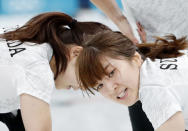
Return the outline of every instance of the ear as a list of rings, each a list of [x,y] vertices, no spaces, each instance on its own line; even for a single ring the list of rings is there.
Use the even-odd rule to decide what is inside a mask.
[[[135,53],[132,59],[132,61],[133,61],[140,67],[142,64],[143,60],[140,54],[136,51],[135,52]]]
[[[70,59],[72,59],[78,56],[79,56],[80,53],[83,49],[83,47],[79,46],[72,46],[70,49]]]

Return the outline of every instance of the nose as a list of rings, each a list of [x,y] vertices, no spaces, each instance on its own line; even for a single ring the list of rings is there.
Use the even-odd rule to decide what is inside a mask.
[[[113,91],[117,89],[117,87],[115,83],[113,81],[105,80],[104,82],[104,86],[105,86],[107,90],[108,88],[108,91]]]

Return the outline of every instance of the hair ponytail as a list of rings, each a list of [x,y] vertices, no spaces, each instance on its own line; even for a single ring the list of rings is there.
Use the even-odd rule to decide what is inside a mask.
[[[188,46],[188,40],[187,42],[186,37],[181,37],[183,38],[178,39],[173,35],[168,35],[163,38],[159,37],[156,37],[156,39],[155,43],[149,43],[137,44],[138,50],[144,57],[148,57],[152,59],[153,60],[157,58],[159,59],[166,58],[173,58],[178,57],[184,54],[179,50],[183,50],[187,48]]]
[[[19,28],[14,31],[6,32],[4,35],[5,39],[10,40],[19,40],[23,42],[26,41],[30,41],[35,42],[39,44],[50,40],[51,38],[56,39],[56,37],[52,37],[51,35],[56,35],[59,29],[62,29],[58,27],[60,27],[68,25],[74,20],[69,16],[63,13],[57,12],[47,12],[49,13],[44,13],[36,16],[31,19],[23,26]]]

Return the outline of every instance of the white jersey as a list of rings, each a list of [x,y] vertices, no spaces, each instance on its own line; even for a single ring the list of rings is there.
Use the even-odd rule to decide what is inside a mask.
[[[139,98],[142,103],[142,107],[148,118],[151,122],[155,130],[159,127],[177,112],[182,111],[185,120],[186,128],[187,130],[188,128],[188,101],[187,103],[188,97],[188,58],[187,54],[177,58],[163,59],[156,59],[155,61],[151,61],[151,59],[147,58],[144,62],[141,68],[140,75],[140,81]]]
[[[143,26],[147,34],[147,40],[151,42],[154,40],[153,36],[163,36],[169,34],[173,34],[178,37],[180,37],[188,35],[188,29],[187,31],[188,23],[188,19],[187,15],[188,11],[188,0],[122,0],[122,2],[128,6],[131,13],[135,19],[135,20],[140,22]]]
[[[51,47],[48,43],[33,45],[36,43],[25,42],[23,43],[19,41],[7,41],[3,39],[0,39],[0,113],[4,113],[13,111],[14,110],[19,109],[20,105],[19,96],[24,93],[31,95],[40,99],[48,103],[50,103],[51,95],[52,91],[55,86],[54,81],[54,75],[50,68],[49,61],[50,61],[52,57],[53,51]],[[4,29],[0,29],[0,35],[4,31],[6,30]]]

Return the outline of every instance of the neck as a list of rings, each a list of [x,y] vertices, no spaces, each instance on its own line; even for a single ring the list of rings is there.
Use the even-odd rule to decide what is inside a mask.
[[[50,62],[50,66],[53,73],[55,76],[56,70],[56,64],[55,57],[53,54],[51,61]],[[60,75],[62,74],[59,74],[56,79],[55,81],[55,85],[56,89],[61,89],[61,86],[58,85],[62,85],[58,83],[61,83],[61,79],[58,79],[62,77]]]
[[[55,76],[56,71],[56,67],[55,56],[53,55],[51,59],[50,64],[51,69]]]

